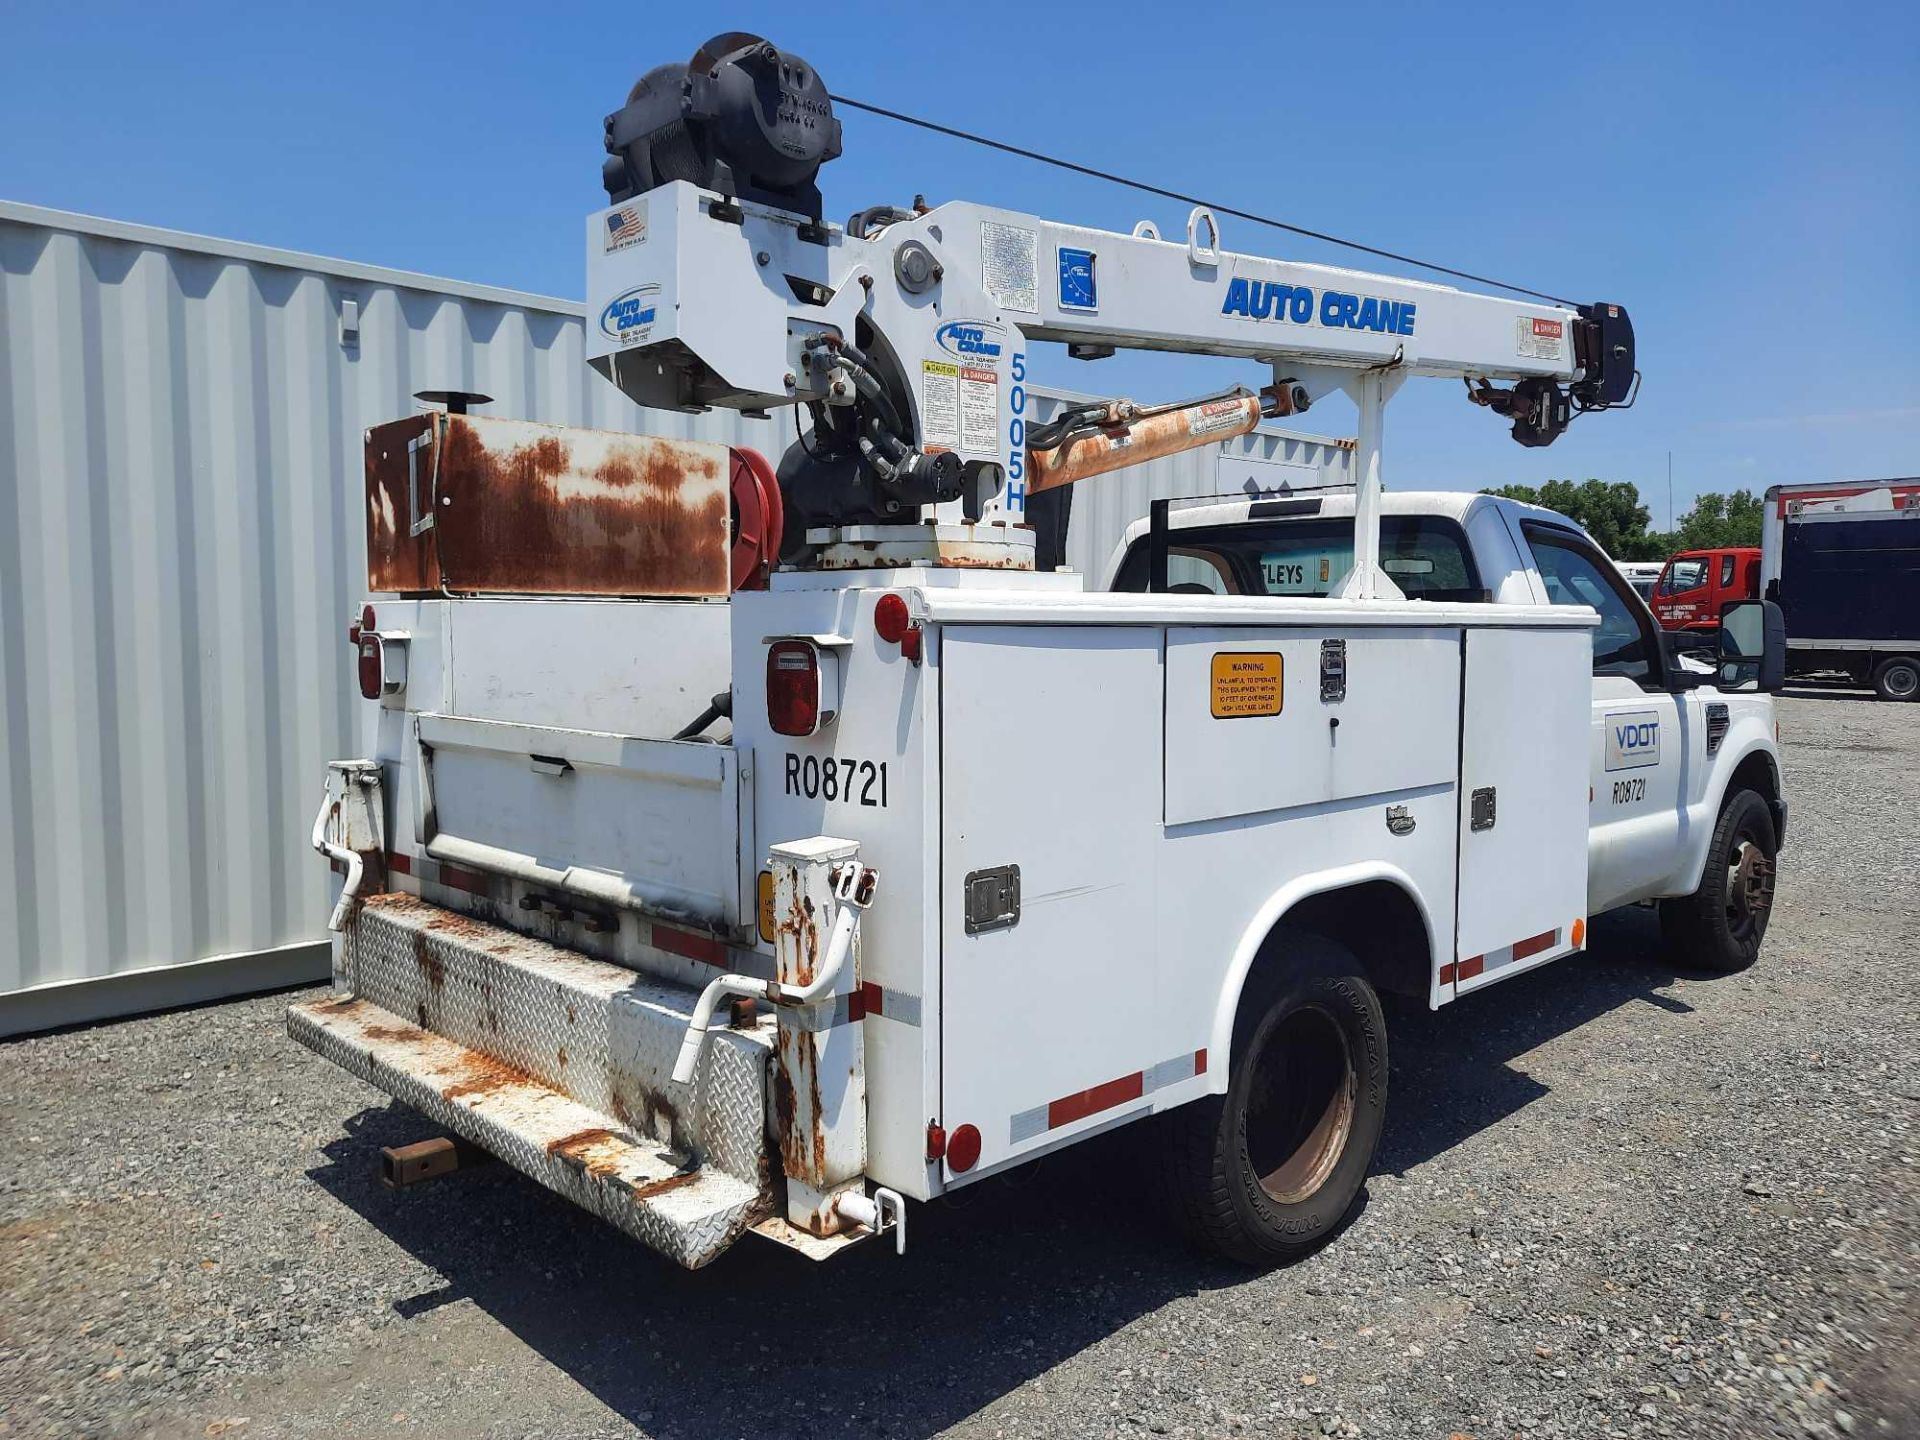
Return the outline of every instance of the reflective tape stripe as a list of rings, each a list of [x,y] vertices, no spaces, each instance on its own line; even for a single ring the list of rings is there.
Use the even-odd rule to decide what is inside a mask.
[[[1441,985],[1474,979],[1489,970],[1495,970],[1554,948],[1560,943],[1562,931],[1557,928],[1512,943],[1508,946],[1441,966],[1438,979]]]
[[[874,982],[862,982],[860,993],[864,1015],[881,1017],[918,1028],[922,1022],[922,1000],[918,995],[881,986]]]
[[[720,941],[712,937],[683,931],[667,926],[654,924],[650,927],[651,943],[656,948],[689,959],[722,968],[730,966],[727,947]]]
[[[1146,1096],[1154,1091],[1207,1073],[1207,1051],[1202,1048],[1159,1063],[1151,1067],[1012,1115],[1009,1130],[1010,1143],[1015,1144]]]
[[[390,875],[402,875],[484,897],[491,894],[494,882],[487,875],[425,856],[390,850],[385,856]]]
[[[879,986],[871,982],[864,982],[858,991],[803,1006],[780,1006],[775,1008],[783,1023],[799,1030],[817,1032],[872,1017],[884,1018],[915,1027],[920,1025],[921,1005],[920,997]]]
[[[1515,943],[1508,958],[1508,963],[1530,957],[1554,947],[1559,943],[1561,931],[1557,928]]]

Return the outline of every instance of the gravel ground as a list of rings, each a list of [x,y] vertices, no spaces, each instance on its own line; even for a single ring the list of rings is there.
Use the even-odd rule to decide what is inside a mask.
[[[1920,708],[1805,695],[1782,705],[1794,812],[1777,911],[1761,965],[1740,978],[1677,974],[1660,961],[1651,916],[1634,911],[1596,923],[1591,955],[1523,977],[1440,1013],[1394,1016],[1393,1107],[1365,1204],[1338,1242],[1303,1264],[1259,1277],[1195,1258],[1169,1243],[1145,1206],[1137,1143],[1122,1134],[914,1216],[909,1256],[866,1246],[822,1267],[754,1242],[689,1276],[499,1166],[398,1196],[375,1183],[377,1148],[431,1134],[428,1126],[284,1039],[281,995],[0,1045],[0,1435],[848,1435],[1181,1435],[1491,1437],[1920,1435],[1920,1198],[1914,942],[1920,923]]]

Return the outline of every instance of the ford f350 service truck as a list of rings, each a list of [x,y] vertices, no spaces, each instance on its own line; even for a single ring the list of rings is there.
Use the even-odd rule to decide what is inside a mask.
[[[777,468],[750,451],[433,411],[366,434],[369,598],[350,631],[366,714],[364,756],[332,765],[313,841],[342,873],[332,994],[290,1007],[293,1037],[684,1265],[703,1265],[749,1230],[818,1257],[906,1225],[908,1208],[1121,1124],[1159,1124],[1174,1214],[1218,1250],[1260,1264],[1293,1257],[1331,1234],[1363,1184],[1387,1103],[1383,991],[1436,1007],[1582,949],[1591,914],[1653,899],[1696,964],[1738,969],[1761,944],[1785,814],[1768,696],[1784,661],[1775,611],[1729,615],[1718,678],[1681,665],[1609,561],[1564,518],[1488,497],[1381,496],[1382,411],[1408,377],[1460,378],[1529,445],[1631,396],[1633,334],[1619,306],[1563,306],[1231,253],[1203,210],[1180,239],[1089,230],[972,204],[860,211],[844,229],[823,221],[815,172],[840,146],[826,89],[805,61],[747,35],[646,75],[607,127],[606,208],[588,219],[589,363],[643,405],[805,408],[809,423]],[[1338,390],[1359,407],[1354,494],[1155,513],[1131,540],[1108,592],[1038,563],[1029,497],[1299,411]],[[1272,386],[1163,407],[1091,402],[1026,425],[1028,350],[1040,342],[1217,353],[1264,366]]]

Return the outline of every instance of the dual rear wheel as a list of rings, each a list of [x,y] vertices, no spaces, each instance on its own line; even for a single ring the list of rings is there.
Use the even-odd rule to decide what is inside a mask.
[[[1359,1196],[1380,1137],[1387,1095],[1387,1041],[1380,1001],[1349,951],[1316,935],[1281,933],[1273,941],[1280,963],[1257,973],[1236,1029],[1228,1092],[1184,1105],[1165,1116],[1164,1182],[1173,1216],[1196,1242],[1246,1264],[1266,1266],[1297,1259],[1333,1236]]]

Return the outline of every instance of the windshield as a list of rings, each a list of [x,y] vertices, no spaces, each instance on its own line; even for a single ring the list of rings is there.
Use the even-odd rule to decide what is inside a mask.
[[[1167,582],[1172,593],[1285,596],[1326,596],[1350,568],[1353,554],[1352,518],[1301,517],[1172,529],[1169,538]],[[1476,601],[1486,599],[1459,526],[1453,521],[1427,516],[1385,516],[1381,522],[1381,566],[1407,598]],[[1150,585],[1150,540],[1142,535],[1129,549],[1114,580],[1114,590],[1144,592]]]
[[[1670,562],[1660,584],[1660,593],[1670,595],[1698,588],[1705,583],[1706,563],[1703,559],[1677,559]]]

